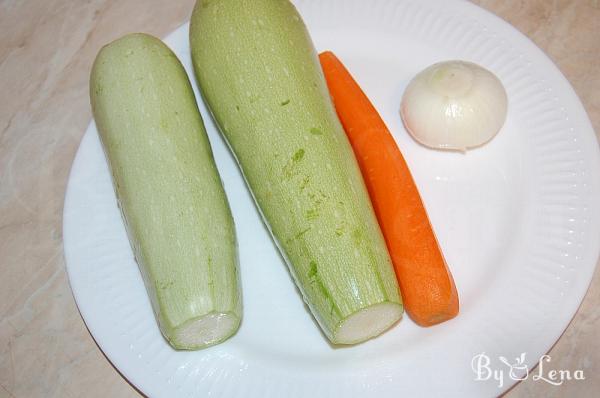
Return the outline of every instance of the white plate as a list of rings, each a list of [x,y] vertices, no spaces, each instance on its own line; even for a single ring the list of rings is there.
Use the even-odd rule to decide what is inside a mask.
[[[147,396],[342,397],[455,396],[498,395],[515,382],[506,375],[502,388],[495,380],[477,381],[470,365],[474,355],[484,352],[491,358],[491,367],[508,371],[497,357],[515,358],[525,351],[527,365],[532,366],[561,335],[584,296],[598,257],[600,241],[600,158],[596,138],[582,106],[565,78],[540,50],[508,24],[469,3],[459,1],[317,0],[296,2],[319,50],[333,49],[351,70],[389,125],[412,170],[455,277],[461,300],[461,314],[454,320],[426,329],[418,327],[407,317],[381,337],[351,348],[331,348],[304,306],[256,210],[234,162],[202,102],[200,106],[235,219],[240,249],[244,310],[244,320],[238,334],[221,345],[197,352],[174,352],[161,337],[121,221],[106,164],[93,122],[86,132],[71,170],[64,211],[64,245],[69,278],[78,307],[92,335],[114,366]],[[466,154],[431,151],[414,143],[403,128],[397,111],[404,87],[416,72],[436,61],[459,58],[479,63],[496,73],[507,87],[510,105],[506,126],[490,144]],[[192,76],[187,35],[188,27],[184,25],[166,39]]]

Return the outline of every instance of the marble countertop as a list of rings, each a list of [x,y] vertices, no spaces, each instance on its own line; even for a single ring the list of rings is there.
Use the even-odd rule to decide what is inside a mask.
[[[91,118],[88,96],[88,77],[91,64],[100,46],[123,34],[134,31],[143,31],[162,37],[189,18],[194,0],[131,0],[127,1],[101,0],[78,1],[72,0],[0,0],[0,92],[3,98],[0,104],[0,397],[117,397],[140,396],[138,392],[115,370],[96,345],[80,317],[70,290],[64,264],[61,229],[63,200],[70,166],[82,136]],[[550,56],[571,82],[589,114],[597,134],[600,130],[600,2],[596,0],[475,0],[477,4],[504,18],[529,37]],[[559,388],[530,378],[507,392],[507,397],[530,397],[591,396],[600,391],[600,272],[598,268],[585,300],[566,331],[550,352],[552,358],[551,367],[557,369],[583,369],[587,380],[567,382]]]

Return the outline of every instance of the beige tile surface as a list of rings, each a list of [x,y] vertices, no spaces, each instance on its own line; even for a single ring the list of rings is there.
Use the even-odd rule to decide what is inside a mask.
[[[132,0],[126,1],[104,0],[0,0],[0,138],[0,397],[123,397],[140,395],[116,371],[95,344],[77,311],[64,269],[61,222],[64,192],[70,166],[80,139],[91,117],[88,101],[88,74],[93,58],[101,45],[127,32],[145,31],[162,37],[187,19],[193,5],[193,0]],[[596,0],[476,0],[479,4],[509,21],[546,51],[572,83],[589,113],[596,131],[600,131],[600,3]],[[600,273],[596,272],[590,291],[570,326],[551,352],[553,366],[558,369],[584,369],[587,379],[582,382],[568,382],[560,388],[529,380],[516,386],[506,395],[510,397],[586,397],[600,391],[600,324]]]

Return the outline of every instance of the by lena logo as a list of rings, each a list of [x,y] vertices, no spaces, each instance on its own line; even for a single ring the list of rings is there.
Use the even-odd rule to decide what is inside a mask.
[[[471,362],[471,367],[475,375],[475,381],[484,381],[493,380],[497,382],[499,388],[504,386],[506,378],[516,381],[526,380],[531,374],[534,381],[542,381],[555,386],[561,386],[565,381],[574,380],[585,380],[583,370],[576,370],[572,372],[569,370],[551,370],[545,371],[544,364],[552,361],[550,355],[543,355],[539,361],[536,373],[531,373],[526,363],[526,353],[522,353],[512,361],[502,356],[498,356],[498,362],[505,366],[493,366],[490,357],[483,352],[474,356]]]

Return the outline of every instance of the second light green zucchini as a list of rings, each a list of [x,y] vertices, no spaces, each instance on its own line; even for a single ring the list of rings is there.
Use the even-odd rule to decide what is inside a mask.
[[[344,344],[358,343],[381,333],[402,317],[402,305],[392,265],[353,153],[333,108],[314,48],[304,24],[293,5],[288,0],[199,0],[191,18],[190,37],[193,63],[200,88],[224,136],[230,144],[257,203],[290,268],[292,274],[305,299],[325,334],[333,343]]]

